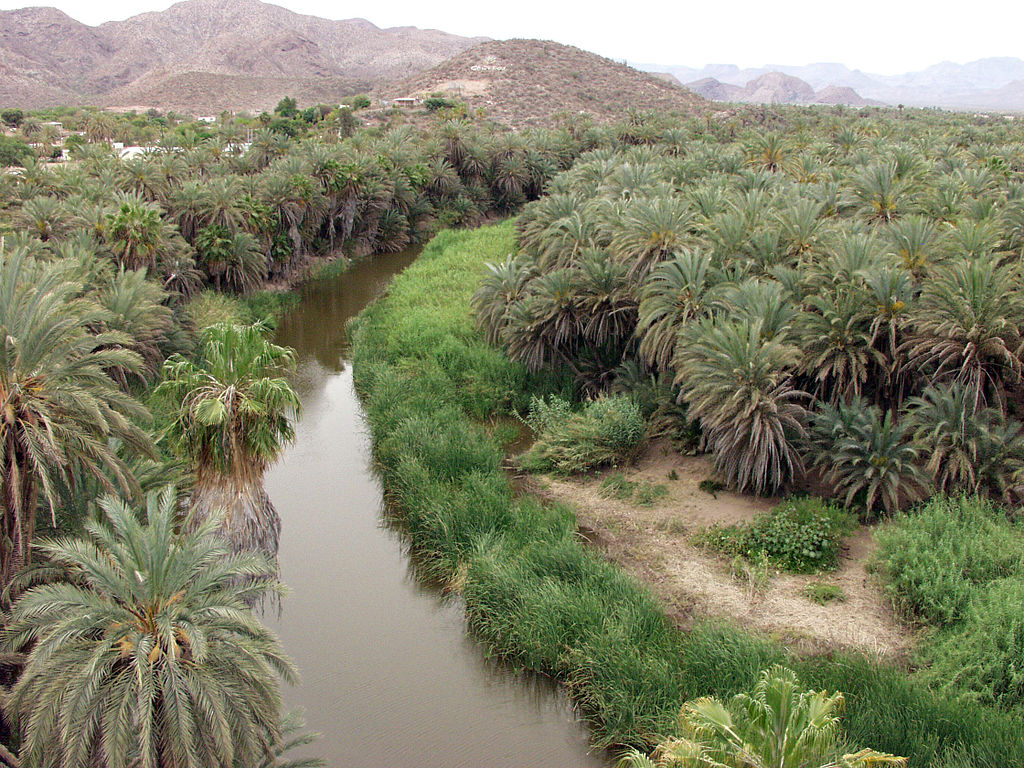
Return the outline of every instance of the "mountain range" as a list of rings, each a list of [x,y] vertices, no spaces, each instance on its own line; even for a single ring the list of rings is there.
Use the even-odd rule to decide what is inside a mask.
[[[946,61],[917,71],[894,75],[871,74],[836,63],[818,63],[798,66],[788,65],[768,65],[758,68],[743,68],[727,64],[713,64],[700,68],[673,65],[635,64],[638,68],[651,72],[668,73],[698,92],[706,91],[711,79],[725,86],[719,92],[736,94],[731,88],[748,89],[750,83],[766,75],[774,73],[800,79],[815,92],[831,87],[852,89],[861,98],[894,105],[928,106],[958,109],[1024,110],[1024,59],[1009,57],[993,57],[962,64]],[[748,93],[735,100],[751,100]]]
[[[267,110],[286,94],[304,103],[335,102],[348,95],[369,90],[385,98],[446,91],[508,123],[529,124],[557,112],[587,112],[601,118],[619,116],[629,107],[675,111],[696,109],[703,99],[734,102],[847,104],[857,106],[881,103],[1024,112],[1024,59],[990,58],[964,64],[946,62],[902,75],[875,75],[834,63],[742,69],[733,65],[686,66],[642,64],[628,66],[570,46],[538,40],[491,41],[413,27],[379,28],[364,19],[331,20],[300,14],[257,0],[184,0],[167,9],[95,26],[84,25],[55,8],[37,7],[0,12],[0,106],[36,107],[87,104],[124,109],[156,108],[210,114],[225,110]]]
[[[55,8],[30,8],[0,12],[0,103],[31,107],[88,103],[112,106],[158,105],[164,108],[197,107],[197,99],[210,109],[263,109],[284,95],[337,101],[341,96],[363,90],[380,81],[397,79],[426,69],[484,40],[411,27],[381,29],[362,19],[335,21],[295,13],[257,0],[188,0],[166,9],[92,27],[78,22]]]

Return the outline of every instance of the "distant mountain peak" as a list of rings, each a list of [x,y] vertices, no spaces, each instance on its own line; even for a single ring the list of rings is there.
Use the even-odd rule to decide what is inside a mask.
[[[744,69],[728,64],[710,64],[700,68],[673,65],[637,64],[641,69],[672,74],[684,83],[698,83],[712,77],[723,86],[744,88],[750,81],[773,71],[800,78],[818,92],[827,87],[851,88],[868,103],[904,104],[918,106],[935,106],[968,109],[979,108],[1012,111],[1024,111],[1024,96],[1012,83],[1024,79],[1024,59],[1008,56],[993,56],[961,64],[946,60],[917,71],[894,75],[874,74],[833,62],[823,62],[804,65],[776,65]]]

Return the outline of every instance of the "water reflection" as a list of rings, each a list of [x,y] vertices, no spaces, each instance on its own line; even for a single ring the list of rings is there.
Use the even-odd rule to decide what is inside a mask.
[[[510,768],[544,765],[568,768],[605,765],[602,755],[588,755],[586,734],[558,689],[542,677],[519,676],[485,658],[479,645],[466,635],[461,604],[419,580],[400,536],[383,524],[381,487],[371,468],[366,428],[345,362],[348,346],[344,323],[385,287],[389,277],[416,256],[408,253],[361,264],[342,277],[306,286],[303,303],[280,324],[276,341],[296,347],[300,363],[297,385],[304,404],[296,442],[266,477],[266,487],[283,520],[280,557],[283,578],[292,590],[279,619],[269,618],[302,671],[303,685],[284,692],[289,705],[305,707],[309,726],[324,736],[306,752],[324,757],[329,766],[408,768],[431,766]]]

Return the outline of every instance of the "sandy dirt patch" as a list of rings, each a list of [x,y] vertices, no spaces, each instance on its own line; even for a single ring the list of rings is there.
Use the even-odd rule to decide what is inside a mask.
[[[533,490],[541,495],[573,506],[577,511],[581,534],[607,557],[620,564],[649,587],[665,603],[670,614],[682,627],[701,617],[723,617],[771,635],[799,651],[809,653],[848,648],[891,659],[903,658],[912,645],[912,635],[896,620],[890,604],[866,566],[875,548],[870,528],[861,528],[847,539],[838,570],[817,576],[774,574],[767,584],[756,588],[750,579],[733,575],[731,560],[690,545],[689,537],[703,527],[747,522],[760,512],[769,510],[777,500],[756,498],[719,490],[714,496],[698,486],[713,473],[708,457],[683,456],[657,442],[632,466],[585,477],[533,477]],[[607,497],[600,488],[603,478],[620,471],[628,481],[664,486],[668,494],[646,506]],[[819,605],[803,594],[808,586],[816,581],[840,586],[846,601]]]

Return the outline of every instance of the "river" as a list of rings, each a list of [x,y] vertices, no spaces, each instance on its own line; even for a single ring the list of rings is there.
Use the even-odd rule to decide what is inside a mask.
[[[368,429],[353,388],[345,323],[384,290],[390,278],[414,260],[415,251],[363,260],[342,276],[309,282],[300,289],[302,302],[281,320],[275,341],[296,348],[298,361],[297,387],[304,407],[293,444],[266,476],[266,487],[283,521],[279,556],[283,579],[291,590],[280,615],[268,618],[301,671],[302,683],[283,692],[288,706],[305,708],[308,727],[322,737],[302,754],[322,756],[330,768],[592,768],[608,765],[604,754],[588,752],[587,734],[561,691],[546,679],[516,674],[485,657],[481,646],[466,634],[461,603],[418,581],[401,535],[384,525],[381,485],[371,466]]]

